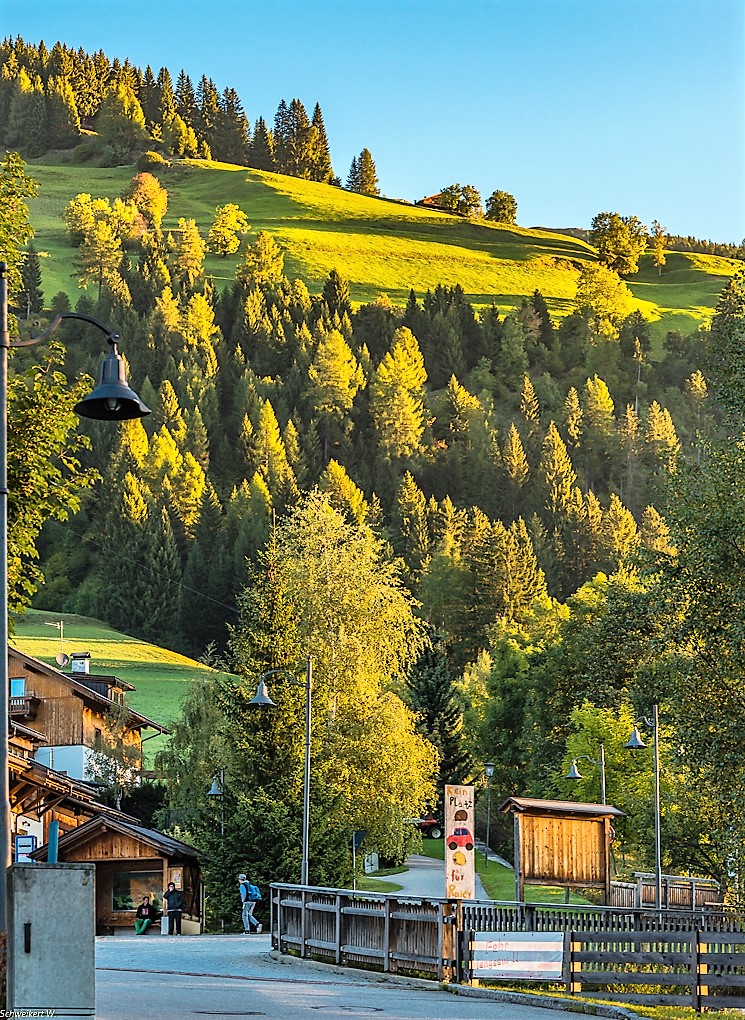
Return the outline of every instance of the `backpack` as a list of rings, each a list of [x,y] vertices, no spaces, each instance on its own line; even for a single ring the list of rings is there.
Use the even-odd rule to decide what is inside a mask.
[[[261,893],[259,887],[248,882],[241,883],[245,887],[246,900],[254,902],[259,901],[262,899]]]

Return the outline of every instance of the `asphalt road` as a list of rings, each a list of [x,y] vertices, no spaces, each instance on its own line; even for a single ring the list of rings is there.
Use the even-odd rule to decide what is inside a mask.
[[[324,1017],[379,1017],[383,1020],[557,1020],[558,1013],[546,1008],[465,998],[439,990],[435,984],[415,983],[411,988],[350,972],[327,971],[298,962],[286,964],[271,957],[269,936],[204,936],[169,938],[155,934],[138,938],[133,936],[97,938],[97,1020],[127,1020],[144,1014],[163,1020],[179,1020],[186,1017],[267,1017],[273,1020],[317,1020]]]

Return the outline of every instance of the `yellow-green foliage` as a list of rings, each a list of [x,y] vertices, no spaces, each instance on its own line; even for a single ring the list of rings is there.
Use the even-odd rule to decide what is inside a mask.
[[[412,287],[419,296],[439,283],[449,286],[460,284],[469,300],[479,307],[495,302],[504,314],[537,289],[546,297],[552,316],[561,317],[573,310],[577,279],[582,266],[595,258],[594,248],[580,239],[547,231],[474,222],[434,210],[385,199],[369,197],[309,181],[212,162],[181,161],[157,173],[169,196],[169,208],[162,227],[174,228],[180,218],[193,218],[205,238],[218,206],[233,202],[246,212],[252,227],[251,240],[261,229],[269,232],[284,249],[286,275],[305,279],[312,293],[319,293],[330,270],[336,268],[350,283],[354,304],[372,300],[383,291],[396,303],[404,304]],[[661,277],[653,265],[651,253],[642,259],[639,274],[627,281],[642,312],[655,323],[658,335],[673,327],[688,332],[709,320],[725,280],[737,266],[732,260],[706,255],[670,253]],[[50,254],[42,263],[46,296],[65,289],[74,299],[73,250],[68,243],[61,214],[66,203],[79,192],[111,198],[124,192],[136,168],[105,169],[31,164],[29,171],[41,184],[39,197],[30,203],[37,248]],[[240,255],[224,258],[208,255],[206,269],[220,287],[232,281]]]

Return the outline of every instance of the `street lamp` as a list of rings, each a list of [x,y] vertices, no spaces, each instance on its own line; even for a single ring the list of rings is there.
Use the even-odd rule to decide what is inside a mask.
[[[220,829],[221,839],[224,839],[224,768],[221,768],[219,774],[214,776],[211,788],[207,793],[207,797],[219,799],[220,803]]]
[[[11,812],[9,786],[9,739],[8,716],[9,684],[8,657],[8,494],[7,471],[8,398],[8,349],[34,346],[53,334],[65,319],[75,319],[91,324],[106,334],[111,350],[102,363],[99,382],[91,394],[77,403],[73,409],[81,416],[99,420],[118,421],[146,416],[150,411],[127,383],[125,362],[118,352],[119,336],[108,327],[89,316],[72,312],[61,312],[41,335],[23,340],[10,340],[8,316],[8,264],[1,260],[0,265],[0,802],[0,865],[4,866],[0,879],[0,931],[7,928],[6,889],[4,871],[11,865]]]
[[[601,772],[601,803],[606,805],[606,773],[604,745],[600,744],[600,756],[599,760],[595,760],[587,755],[581,755],[573,759],[571,765],[570,769],[565,778],[572,780],[581,780],[583,778],[577,766],[577,762],[584,760],[595,766],[600,766]]]
[[[310,799],[310,775],[312,664],[310,654],[306,660],[305,680],[301,680],[285,668],[272,669],[261,674],[255,697],[249,702],[249,706],[264,708],[274,708],[276,704],[269,695],[265,678],[272,675],[281,675],[293,685],[303,687],[305,691],[305,744],[304,767],[302,857],[301,874],[301,885],[308,886]]]
[[[486,834],[485,857],[485,866],[488,866],[490,833],[490,807],[491,785],[491,780],[496,766],[491,761],[484,764],[484,773],[487,778],[487,821]]]
[[[659,717],[658,706],[656,703],[653,707],[653,718],[643,717],[635,721],[630,738],[624,746],[630,750],[642,749],[647,746],[641,736],[638,728],[640,724],[652,729],[653,734],[655,819],[655,869],[656,905],[659,912],[662,907],[662,875],[661,852],[661,820],[660,787],[659,736]]]

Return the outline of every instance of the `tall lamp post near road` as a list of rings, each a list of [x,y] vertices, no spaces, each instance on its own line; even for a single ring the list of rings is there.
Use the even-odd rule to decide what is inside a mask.
[[[606,773],[604,745],[600,744],[600,756],[599,760],[595,760],[587,755],[581,755],[573,759],[568,773],[565,778],[573,780],[580,780],[583,778],[577,766],[577,762],[584,760],[595,766],[600,766],[601,772],[601,803],[606,805]]]
[[[491,761],[484,764],[484,773],[487,778],[487,820],[486,833],[485,856],[485,865],[488,866],[489,854],[490,830],[490,814],[491,780],[496,766]]]
[[[642,725],[652,729],[653,733],[654,779],[655,823],[655,869],[656,907],[659,912],[662,907],[662,882],[660,781],[659,740],[659,714],[658,707],[656,703],[653,707],[653,718],[642,717],[634,722],[631,735],[625,747],[632,750],[644,749],[647,745],[640,735],[638,727]]]
[[[81,416],[99,420],[118,421],[143,417],[151,412],[128,385],[125,364],[117,349],[119,336],[104,324],[86,315],[70,312],[59,313],[42,335],[23,340],[10,340],[8,315],[8,266],[4,261],[0,263],[0,802],[0,859],[4,872],[11,863],[11,812],[9,786],[9,738],[8,715],[9,687],[8,654],[8,494],[7,461],[8,411],[8,353],[11,348],[31,347],[48,338],[67,319],[76,319],[95,326],[105,334],[111,350],[102,363],[99,383],[91,394],[77,403],[73,409]],[[0,876],[0,931],[7,928],[7,911],[5,877],[3,872]]]
[[[266,671],[260,675],[256,694],[248,705],[263,708],[274,708],[276,704],[269,695],[265,678],[272,675],[280,675],[293,685],[303,687],[305,691],[305,743],[304,766],[303,805],[302,862],[301,871],[301,885],[308,886],[310,797],[310,775],[312,667],[311,656],[307,655],[305,679],[301,680],[284,667]]]

